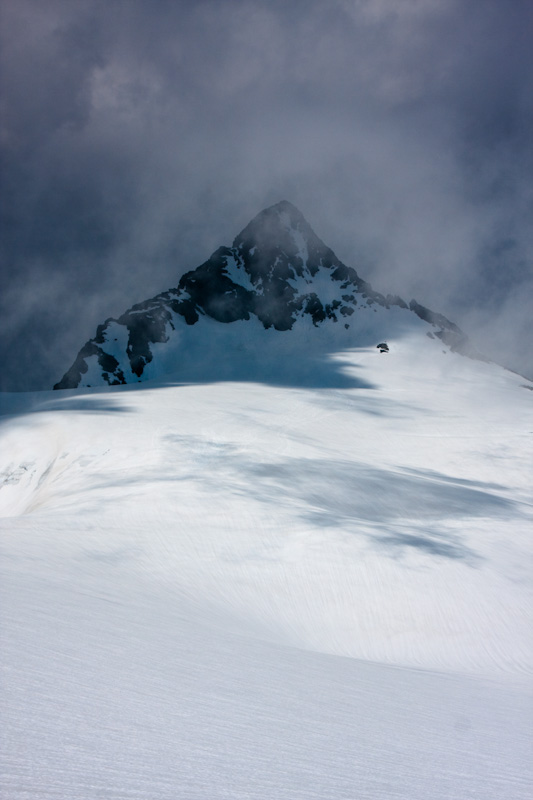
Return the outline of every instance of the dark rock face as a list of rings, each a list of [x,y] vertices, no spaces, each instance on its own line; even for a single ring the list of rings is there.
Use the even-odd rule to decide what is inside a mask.
[[[224,269],[234,253],[229,248],[221,247],[212,255],[210,259],[195,270],[184,275],[180,281],[177,290],[171,290],[171,294],[188,296],[187,300],[171,300],[171,306],[175,312],[189,317],[188,324],[194,324],[198,318],[198,311],[203,312],[220,322],[228,323],[241,319],[248,319],[252,304],[252,295],[241,286],[234,284],[228,275],[224,274]]]
[[[375,293],[369,284],[362,280],[354,269],[343,264],[316,235],[298,210],[286,200],[259,213],[235,239],[231,248],[221,247],[203,264],[182,276],[177,287],[132,307],[116,320],[111,318],[97,328],[96,336],[83,346],[74,363],[53,389],[76,388],[88,371],[87,359],[97,356],[98,378],[112,385],[123,384],[136,379],[125,375],[125,362],[137,380],[141,378],[145,368],[153,359],[152,344],[167,342],[175,328],[176,316],[181,317],[188,326],[195,325],[202,315],[226,324],[256,316],[265,327],[285,331],[290,330],[298,318],[308,315],[316,327],[327,321],[347,321],[358,307],[371,305],[409,307],[400,297]],[[433,332],[452,348],[462,352],[466,339],[460,330],[445,318],[412,301],[409,309],[437,329]],[[325,302],[313,284],[319,275],[337,286],[339,298]],[[118,339],[111,333],[120,325],[127,333],[127,345],[119,356],[112,343]]]

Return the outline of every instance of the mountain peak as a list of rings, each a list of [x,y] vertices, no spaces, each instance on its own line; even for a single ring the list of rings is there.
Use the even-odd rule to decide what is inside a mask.
[[[298,232],[306,239],[315,240],[325,246],[318,238],[301,212],[290,201],[282,200],[258,213],[248,224],[234,240],[234,247],[243,240],[257,239],[257,245],[278,243],[290,232]]]
[[[282,200],[264,209],[256,216],[260,216],[263,214],[275,213],[280,214],[289,214],[297,221],[302,221],[306,222],[304,216],[296,206],[287,200]]]
[[[311,230],[311,229],[305,218],[298,208],[290,202],[286,200],[282,200],[277,203],[264,209],[257,214],[246,227],[253,226],[259,228],[271,225],[280,225],[286,229],[295,228],[297,229],[302,227]]]
[[[340,264],[336,256],[315,233],[301,212],[290,202],[284,200],[261,211],[238,235],[232,245],[246,261],[252,272],[252,278],[263,279],[268,275],[272,276],[272,265],[276,267],[275,271],[281,277],[286,274],[289,262],[299,276],[308,273],[313,277],[321,266],[333,267]]]
[[[465,338],[456,326],[413,301],[410,308],[401,298],[381,295],[359,277],[354,268],[344,265],[314,232],[300,211],[290,202],[283,200],[260,212],[236,237],[232,247],[219,247],[207,261],[182,276],[177,287],[134,306],[116,319],[109,319],[97,329],[96,336],[85,344],[72,366],[54,388],[130,383],[155,377],[164,372],[174,371],[182,377],[184,358],[194,362],[199,374],[205,372],[207,353],[216,347],[215,340],[226,333],[212,329],[207,320],[223,323],[250,322],[245,333],[242,326],[237,351],[246,350],[246,340],[259,330],[266,352],[282,340],[264,333],[272,328],[278,331],[307,331],[326,327],[321,336],[324,341],[334,338],[336,348],[386,341],[399,325],[413,326],[415,315],[428,326],[428,334],[453,349],[465,349]],[[301,334],[294,332],[293,341],[300,341]],[[212,338],[202,340],[204,333]]]

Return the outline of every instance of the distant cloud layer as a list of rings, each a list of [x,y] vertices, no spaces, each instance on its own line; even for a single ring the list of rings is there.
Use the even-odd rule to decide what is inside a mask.
[[[50,388],[100,321],[176,283],[182,273],[204,261],[218,245],[228,243],[260,209],[285,197],[298,206],[321,238],[377,288],[417,299],[458,322],[487,354],[533,375],[533,360],[522,344],[531,339],[533,225],[531,132],[533,128],[532,9],[530,1],[466,3],[455,0],[294,0],[287,2],[248,0],[176,2],[57,0],[3,0],[1,86],[2,209],[0,318],[3,358],[2,389]]]

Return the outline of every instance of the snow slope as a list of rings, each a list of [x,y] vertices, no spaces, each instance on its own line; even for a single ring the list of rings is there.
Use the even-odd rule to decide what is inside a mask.
[[[390,330],[390,354],[380,354],[374,345],[316,354],[291,369],[273,358],[253,372],[255,342],[237,339],[226,346],[241,346],[240,370],[210,383],[156,383],[105,389],[3,396],[0,439],[3,797],[72,800],[131,798],[410,798],[525,798],[530,796],[531,666],[532,394],[518,375],[447,352],[441,342],[400,326]]]

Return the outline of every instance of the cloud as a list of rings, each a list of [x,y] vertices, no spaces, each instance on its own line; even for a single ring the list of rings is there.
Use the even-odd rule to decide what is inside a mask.
[[[531,181],[532,68],[529,3],[518,0],[509,7],[492,0],[479,7],[450,0],[339,0],[329,3],[244,0],[148,3],[135,0],[113,2],[4,0],[1,133],[2,155],[2,336],[5,346],[3,388],[46,388],[58,379],[98,323],[136,302],[174,285],[182,273],[204,261],[218,245],[228,243],[260,209],[285,197],[295,203],[337,255],[380,289],[419,299],[480,337],[482,348],[533,374],[533,364],[519,345],[530,315],[527,291],[532,284]]]

